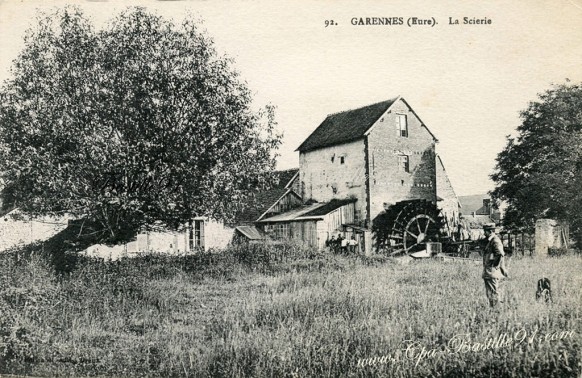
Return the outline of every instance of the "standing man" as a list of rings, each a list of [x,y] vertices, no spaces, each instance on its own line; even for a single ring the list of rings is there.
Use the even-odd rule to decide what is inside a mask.
[[[336,253],[336,242],[335,235],[332,235],[331,239],[326,242],[330,249],[333,253]]]
[[[502,242],[495,233],[495,224],[487,224],[483,227],[487,243],[483,253],[483,266],[484,268],[482,276],[485,284],[487,298],[491,307],[495,307],[498,302],[503,302],[503,281],[507,274],[505,267],[504,251]]]
[[[358,242],[355,238],[355,236],[352,236],[349,242],[349,246],[350,252],[351,254],[355,254],[357,246],[358,246]]]
[[[345,238],[342,237],[341,240],[340,244],[341,248],[341,252],[342,254],[347,255],[348,253],[348,249],[349,241]],[[341,235],[340,236],[341,238]]]

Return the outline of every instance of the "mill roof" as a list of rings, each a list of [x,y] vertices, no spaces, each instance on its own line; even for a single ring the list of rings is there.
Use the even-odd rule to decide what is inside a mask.
[[[299,147],[297,150],[301,152],[313,150],[319,148],[343,143],[355,140],[363,137],[366,132],[388,109],[398,98],[396,98],[355,109],[328,115],[325,119]]]
[[[297,149],[300,152],[305,152],[329,146],[341,144],[359,139],[365,136],[380,117],[395,103],[401,99],[411,110],[416,116],[420,120],[417,114],[412,110],[408,104],[402,97],[399,96],[394,98],[355,109],[336,113],[328,115],[325,119]],[[422,126],[430,133],[436,142],[437,139],[421,120]]]

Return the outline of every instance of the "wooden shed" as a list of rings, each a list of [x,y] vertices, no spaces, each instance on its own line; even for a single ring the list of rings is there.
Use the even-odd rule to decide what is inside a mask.
[[[317,202],[302,206],[280,214],[267,218],[263,219],[257,223],[262,230],[273,239],[284,240],[286,239],[304,242],[310,246],[323,249],[327,240],[328,240],[336,233],[343,232],[343,225],[355,223],[355,205],[356,199],[350,198],[348,199],[335,199],[328,202]]]

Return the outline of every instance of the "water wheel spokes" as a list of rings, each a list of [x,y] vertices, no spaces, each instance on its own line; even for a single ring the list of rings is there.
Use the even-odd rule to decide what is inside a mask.
[[[406,237],[404,239],[404,247],[407,253],[414,252],[424,249],[426,249],[426,244],[430,237],[428,232],[431,228],[431,225],[436,225],[436,221],[429,215],[425,214],[417,214],[410,219],[405,228]]]
[[[378,248],[388,250],[391,255],[398,254],[407,254],[417,252],[427,248],[427,242],[440,240],[440,236],[442,231],[442,217],[439,210],[434,202],[423,200],[405,200],[397,203],[391,206],[374,221],[373,229],[375,237],[378,242]]]

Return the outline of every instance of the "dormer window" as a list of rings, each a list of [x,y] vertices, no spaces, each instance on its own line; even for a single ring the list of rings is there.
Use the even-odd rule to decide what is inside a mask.
[[[396,114],[397,132],[399,137],[408,137],[408,131],[407,116],[404,114]]]

